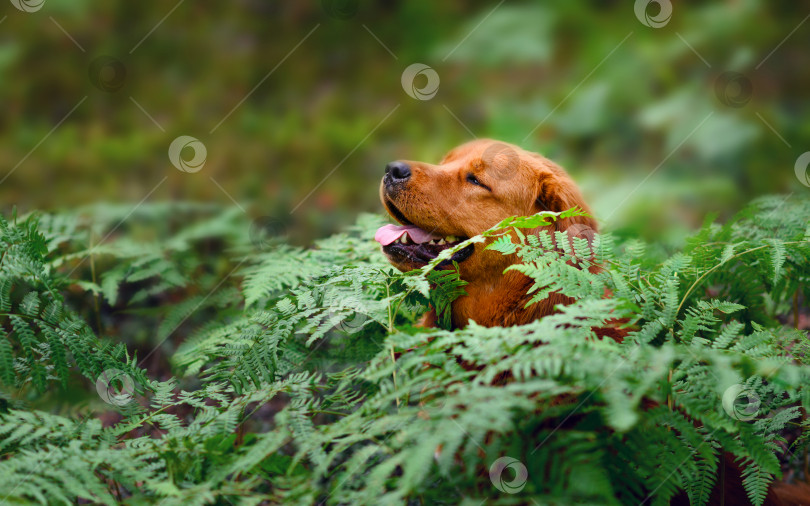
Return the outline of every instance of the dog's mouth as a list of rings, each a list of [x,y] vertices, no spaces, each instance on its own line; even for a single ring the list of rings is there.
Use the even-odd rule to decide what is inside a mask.
[[[375,234],[375,240],[381,244],[384,253],[390,257],[403,260],[415,265],[425,265],[435,259],[442,251],[455,246],[468,238],[451,235],[441,236],[431,231],[427,231],[413,224],[391,203],[387,201],[387,207],[391,215],[405,225],[394,225],[390,224],[380,227]],[[474,246],[470,245],[453,254],[450,259],[439,264],[440,268],[449,265],[452,261],[461,262],[470,257],[474,250]]]

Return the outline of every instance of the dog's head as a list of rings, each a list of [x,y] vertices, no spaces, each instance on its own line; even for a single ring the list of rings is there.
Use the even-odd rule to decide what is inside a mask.
[[[375,237],[391,263],[400,270],[406,271],[424,266],[442,251],[470,237],[480,234],[508,217],[531,215],[544,210],[559,212],[576,206],[590,212],[577,186],[563,169],[546,158],[513,145],[490,140],[476,140],[453,149],[437,165],[421,162],[401,160],[387,164],[380,188],[381,200],[387,211],[400,225],[387,225],[379,229]],[[452,259],[458,263],[461,278],[468,282],[467,291],[500,291],[496,286],[503,278],[503,270],[517,258],[485,250],[486,243],[477,243],[455,253]],[[591,217],[574,217],[554,222],[554,230],[565,230],[573,227],[596,232],[597,224]]]

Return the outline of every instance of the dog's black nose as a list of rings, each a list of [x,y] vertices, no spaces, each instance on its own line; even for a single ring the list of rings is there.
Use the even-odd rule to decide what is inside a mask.
[[[395,161],[386,165],[385,172],[394,182],[407,180],[411,175],[411,171],[409,166],[407,163],[400,161]]]

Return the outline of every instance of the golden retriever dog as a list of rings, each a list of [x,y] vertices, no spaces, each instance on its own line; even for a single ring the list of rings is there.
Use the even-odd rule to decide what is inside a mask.
[[[381,200],[387,211],[400,225],[386,225],[378,230],[375,237],[390,262],[402,272],[422,267],[444,250],[485,231],[508,217],[532,215],[544,210],[560,212],[575,206],[591,214],[576,184],[562,168],[546,158],[513,145],[486,139],[472,141],[453,149],[436,165],[423,162],[400,160],[388,164],[380,188]],[[505,256],[496,251],[484,250],[489,241],[469,246],[453,255],[452,260],[458,263],[461,278],[469,284],[464,287],[467,294],[454,301],[451,311],[453,328],[464,327],[470,319],[483,326],[506,326],[523,324],[552,313],[556,305],[570,303],[571,299],[560,294],[553,294],[545,300],[526,308],[527,292],[532,283],[529,278],[515,271],[504,273],[505,268],[518,261],[515,255]],[[584,216],[554,222],[553,230],[574,230],[575,235],[586,236],[597,231],[597,222],[592,218]],[[423,324],[430,327],[435,322],[435,314],[428,313]]]
[[[400,270],[407,271],[424,266],[446,249],[487,230],[508,217],[532,215],[544,210],[559,212],[575,207],[591,213],[577,186],[565,170],[545,157],[506,143],[483,139],[470,142],[453,149],[437,164],[405,160],[388,163],[380,188],[380,196],[385,209],[401,225],[384,225],[375,235],[389,261]],[[517,262],[519,258],[484,249],[488,241],[468,246],[453,255],[462,279],[468,283],[464,288],[468,294],[455,300],[451,308],[453,328],[462,328],[470,319],[483,326],[509,326],[523,324],[553,313],[557,305],[572,303],[572,299],[554,292],[545,300],[527,307],[532,280],[517,271],[503,272],[508,266]],[[740,465],[726,452],[718,481],[712,492],[709,504],[750,504],[742,484]],[[810,486],[776,483],[769,491],[765,500],[765,505],[810,504]],[[569,235],[591,238],[598,228],[596,221],[587,215],[558,221],[543,230],[569,231]],[[626,332],[619,328],[594,329],[597,335],[621,341]],[[436,315],[431,310],[422,322],[422,326],[436,326]],[[689,504],[684,492],[673,499],[672,504]]]

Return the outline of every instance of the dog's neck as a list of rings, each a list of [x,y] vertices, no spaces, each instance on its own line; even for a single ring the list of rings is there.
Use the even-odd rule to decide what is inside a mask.
[[[560,304],[569,304],[574,300],[558,293],[552,293],[547,299],[526,307],[532,295],[526,294],[534,281],[517,271],[509,271],[495,279],[484,282],[471,282],[463,288],[468,294],[459,298],[452,303],[452,320],[453,328],[461,328],[466,326],[469,320],[486,327],[522,325],[555,312],[555,307]]]
[[[534,282],[531,278],[517,271],[504,271],[506,265],[519,263],[517,255],[513,254],[502,258],[507,260],[507,264],[496,263],[483,270],[485,275],[470,279],[464,279],[469,282],[464,288],[467,294],[452,303],[452,321],[454,329],[464,327],[470,319],[483,326],[509,326],[525,324],[556,312],[556,307],[561,304],[566,306],[575,300],[556,292],[551,294],[544,300],[528,305],[533,295],[528,293]],[[528,233],[538,234],[551,232],[545,229],[536,229]],[[478,254],[498,255],[497,253],[483,251]],[[557,245],[552,233],[551,237],[552,243]]]

